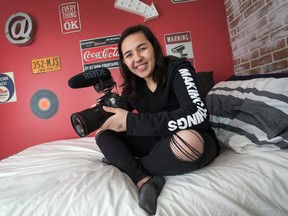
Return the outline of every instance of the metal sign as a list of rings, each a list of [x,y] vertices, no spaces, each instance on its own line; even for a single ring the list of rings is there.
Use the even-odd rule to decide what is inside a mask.
[[[6,22],[5,27],[5,31],[6,37],[10,43],[20,46],[26,46],[32,43],[33,41],[34,27],[32,21],[32,20],[29,15],[25,13],[20,12],[14,14],[10,16]]]
[[[17,101],[15,84],[14,80],[14,76],[13,72],[8,72],[4,73],[0,73],[0,104],[3,103],[13,102]]]
[[[80,45],[83,67],[84,71],[89,70],[90,70],[102,67],[111,68],[116,68],[120,66],[119,54],[117,45],[120,38],[120,35],[116,35],[114,36],[110,36],[104,37],[85,40],[80,41]]]
[[[49,72],[57,71],[61,70],[60,57],[58,56],[51,56],[53,57],[48,57],[37,59],[33,59],[32,62],[32,72],[35,74]]]
[[[167,56],[168,55],[173,55],[182,58],[186,58],[190,60],[193,66],[194,64],[194,57],[192,43],[191,32],[189,31],[185,31],[187,32],[181,32],[166,34],[164,36],[166,47]]]
[[[62,34],[72,33],[73,32],[77,32],[81,31],[81,24],[79,8],[78,2],[69,2],[71,3],[67,3],[61,4],[59,6],[59,10],[60,22],[61,26]]]

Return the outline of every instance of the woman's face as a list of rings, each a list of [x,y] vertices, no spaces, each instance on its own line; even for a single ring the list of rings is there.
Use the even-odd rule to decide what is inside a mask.
[[[143,32],[140,31],[132,34],[128,36],[123,40],[121,48],[122,49],[123,57],[123,61],[127,66],[133,74],[144,79],[148,81],[152,80],[152,76],[155,66],[154,48],[153,48],[152,44],[148,41]]]

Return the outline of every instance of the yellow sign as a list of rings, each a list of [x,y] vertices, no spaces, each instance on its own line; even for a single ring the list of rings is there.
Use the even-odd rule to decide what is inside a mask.
[[[32,62],[32,72],[35,74],[43,73],[48,72],[57,71],[61,70],[60,57],[58,56],[52,56],[54,57],[49,57],[38,59],[33,59]]]

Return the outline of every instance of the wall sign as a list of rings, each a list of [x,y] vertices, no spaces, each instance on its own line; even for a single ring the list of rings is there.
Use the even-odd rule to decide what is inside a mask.
[[[102,67],[111,68],[115,68],[120,66],[119,54],[117,45],[120,38],[120,34],[115,36],[110,36],[92,39],[84,40],[80,41],[80,46],[82,59],[83,69],[84,71],[98,68]]]
[[[34,115],[35,115],[40,118],[45,119],[46,119],[50,118],[56,114],[58,110],[59,102],[57,96],[51,91],[46,89],[42,89],[34,93],[30,101],[30,107]]]
[[[37,74],[41,73],[57,71],[61,70],[60,57],[58,56],[51,56],[53,57],[48,57],[37,59],[33,59],[31,65],[32,63],[32,70],[33,74]]]
[[[14,76],[13,72],[7,72],[5,73],[1,73],[0,76],[0,104],[3,103],[13,102],[17,101],[15,84],[14,80]]]
[[[194,65],[194,57],[192,45],[191,34],[188,30],[187,32],[181,32],[168,34],[164,35],[165,42],[167,55],[173,55],[182,58],[186,58],[190,60],[193,65]]]
[[[5,27],[5,31],[6,37],[10,43],[20,46],[26,46],[32,43],[33,41],[34,28],[33,23],[31,18],[28,14],[20,12],[14,14],[10,16],[6,22]]]
[[[78,2],[73,2],[69,3],[59,4],[59,10],[60,22],[61,26],[62,34],[77,32],[81,31],[81,24],[79,7]]]

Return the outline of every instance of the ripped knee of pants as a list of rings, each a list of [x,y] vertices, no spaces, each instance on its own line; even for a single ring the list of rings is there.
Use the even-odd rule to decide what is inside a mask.
[[[203,139],[199,133],[193,130],[182,130],[173,135],[170,142],[170,147],[173,153],[179,160],[187,162],[191,162],[195,161],[200,158],[203,152],[204,147],[204,143]]]

